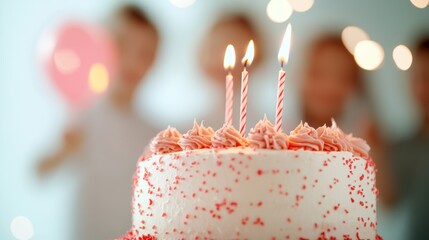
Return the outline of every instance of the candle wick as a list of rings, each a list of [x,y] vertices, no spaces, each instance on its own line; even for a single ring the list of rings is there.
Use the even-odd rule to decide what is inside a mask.
[[[247,58],[244,62],[244,69],[246,69],[248,61]]]
[[[281,61],[281,67],[283,70],[284,65],[284,61]]]

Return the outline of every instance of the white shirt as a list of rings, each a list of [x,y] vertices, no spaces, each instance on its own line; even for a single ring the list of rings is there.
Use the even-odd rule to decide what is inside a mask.
[[[79,234],[76,239],[88,240],[111,239],[121,236],[131,228],[131,214],[132,178],[136,168],[136,162],[150,140],[156,133],[152,126],[145,122],[133,111],[126,111],[115,107],[107,99],[103,99],[83,116],[78,125],[83,134],[83,142],[80,150],[76,155],[82,174],[81,188],[78,196],[76,217],[78,229],[75,233]]]

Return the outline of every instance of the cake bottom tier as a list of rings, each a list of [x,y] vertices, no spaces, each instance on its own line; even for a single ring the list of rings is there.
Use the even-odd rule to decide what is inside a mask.
[[[155,156],[140,162],[134,179],[135,183],[133,201],[133,219],[132,234],[137,237],[152,236],[158,239],[316,239],[320,237],[340,239],[376,239],[376,201],[375,168],[371,161],[354,156],[348,152],[330,152],[255,150],[248,148],[219,150],[210,149]]]

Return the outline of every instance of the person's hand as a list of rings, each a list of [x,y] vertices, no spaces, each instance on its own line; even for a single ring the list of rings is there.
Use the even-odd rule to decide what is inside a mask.
[[[38,162],[37,169],[37,173],[39,177],[44,177],[55,169],[57,168],[60,163],[60,158],[56,157],[57,156],[53,156],[51,157],[45,158]]]
[[[37,165],[37,174],[41,177],[45,176],[59,167],[65,160],[70,155],[78,150],[80,146],[82,141],[80,131],[77,129],[70,129],[64,133],[63,138],[63,144],[59,150],[53,154],[40,160]]]

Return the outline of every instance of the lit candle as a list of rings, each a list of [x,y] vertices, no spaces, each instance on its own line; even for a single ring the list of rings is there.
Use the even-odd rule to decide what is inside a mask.
[[[244,66],[243,72],[242,73],[241,92],[241,96],[240,127],[240,133],[243,137],[245,134],[246,124],[247,108],[248,86],[248,78],[249,76],[246,67],[251,65],[252,62],[254,57],[254,44],[253,40],[251,40],[248,45],[245,56],[243,57],[242,62]]]
[[[236,60],[234,47],[230,44],[229,44],[226,49],[224,60],[224,67],[228,72],[227,76],[226,77],[226,97],[225,118],[225,123],[228,124],[232,125],[233,100],[233,77],[230,71],[234,68]]]
[[[285,82],[286,73],[283,68],[284,65],[288,63],[290,50],[291,40],[291,26],[292,25],[288,24],[286,31],[284,35],[281,47],[278,54],[278,59],[280,63],[281,68],[279,72],[278,85],[278,89],[276,109],[276,114],[275,129],[278,133],[281,130],[282,124],[283,106]]]

